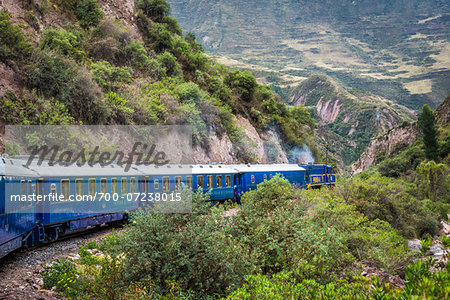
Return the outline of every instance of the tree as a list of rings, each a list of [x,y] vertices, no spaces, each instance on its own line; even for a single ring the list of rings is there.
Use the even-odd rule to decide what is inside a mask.
[[[432,110],[425,104],[423,107],[422,111],[419,116],[418,126],[422,134],[425,147],[425,153],[427,158],[435,160],[437,157],[438,151],[437,134],[437,130],[435,126],[435,118]]]
[[[163,22],[165,16],[168,16],[170,13],[170,5],[165,1],[167,0],[139,0],[137,3],[137,7],[142,10],[145,15],[153,20],[153,21],[158,22]]]

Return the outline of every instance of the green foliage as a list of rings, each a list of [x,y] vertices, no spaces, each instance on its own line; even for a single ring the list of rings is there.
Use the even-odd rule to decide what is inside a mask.
[[[124,50],[124,57],[126,57],[129,63],[129,65],[137,67],[138,69],[143,71],[150,66],[150,59],[148,55],[147,51],[142,43],[134,41],[125,46]]]
[[[21,99],[17,99],[15,95],[10,91],[8,91],[3,98],[0,98],[0,118],[8,124],[29,124],[52,125],[68,125],[77,123],[69,113],[65,105],[57,100],[54,99],[46,100],[38,96],[34,93],[24,95]]]
[[[33,56],[32,61],[25,69],[25,74],[26,82],[29,88],[39,90],[45,97],[57,99],[66,106],[71,116],[78,120],[82,120],[89,124],[97,124],[108,118],[109,112],[103,100],[101,90],[94,82],[89,71],[79,66],[73,61],[53,52],[47,51],[42,51]]]
[[[171,53],[167,51],[157,56],[157,60],[160,65],[165,69],[165,73],[167,76],[171,76],[173,77],[179,75],[181,72],[179,64],[177,62],[176,57],[171,54]]]
[[[114,92],[106,92],[106,99],[107,103],[111,105],[111,121],[114,121],[121,125],[126,124],[131,124],[132,120],[134,112],[135,112],[133,108],[129,107],[128,100],[120,96]]]
[[[13,25],[10,19],[10,15],[5,11],[0,11],[0,59],[5,60],[16,59],[21,57],[25,57],[31,53],[32,48],[32,44],[28,40],[18,25]]]
[[[121,84],[127,84],[133,82],[132,73],[132,69],[125,67],[117,67],[113,65],[106,61],[98,61],[91,64],[92,71],[94,80],[96,81],[98,85],[102,87],[106,91],[117,91]]]
[[[85,52],[79,49],[83,41],[83,36],[81,32],[76,30],[68,30],[51,28],[44,30],[41,37],[40,46],[43,49],[49,49],[54,50],[64,56],[69,56],[79,60],[83,59],[85,56]]]
[[[188,83],[184,83],[178,86],[178,92],[179,98],[182,103],[199,103],[202,98],[202,93],[199,87],[194,83],[190,82]]]
[[[437,137],[437,131],[435,125],[435,120],[433,112],[427,105],[424,105],[422,111],[419,116],[418,125],[420,130],[422,134],[425,147],[425,153],[427,158],[432,159],[437,159],[438,150]]]
[[[201,113],[194,102],[190,102],[179,105],[177,109],[178,114],[183,125],[184,124],[191,125],[192,127],[193,145],[197,145],[201,143],[207,143],[207,136],[206,125],[202,118]]]
[[[155,283],[155,291],[165,293],[169,291],[168,281],[174,281],[179,282],[184,291],[190,290],[196,295],[211,295],[217,293],[226,293],[230,288],[234,289],[242,280],[245,273],[252,270],[246,261],[246,256],[239,245],[233,243],[231,237],[224,234],[218,225],[220,221],[220,210],[207,216],[202,215],[208,211],[207,196],[200,192],[193,195],[193,209],[191,214],[164,214],[139,212],[134,214],[132,218],[132,225],[127,229],[125,234],[118,236],[117,250],[124,253],[124,277],[125,282],[150,280]]]
[[[228,73],[224,81],[227,84],[233,89],[237,91],[240,95],[241,99],[245,101],[249,101],[251,100],[257,84],[256,80],[252,74],[248,71],[243,71],[235,70],[237,71],[232,71]]]
[[[288,299],[367,299],[371,297],[370,288],[370,284],[369,280],[362,278],[355,278],[355,282],[344,280],[338,280],[332,283],[325,284],[321,284],[313,279],[296,280],[296,274],[282,272],[269,276],[260,274],[247,276],[245,282],[242,287],[232,293],[226,299],[275,299],[279,300]]]
[[[45,266],[42,273],[43,277],[44,287],[49,289],[56,286],[56,291],[60,292],[64,292],[68,296],[74,296],[75,289],[78,283],[77,281],[77,277],[79,274],[76,269],[75,263],[65,259],[60,259],[49,266]]]
[[[405,286],[403,292],[399,295],[398,299],[416,299],[420,298],[425,299],[447,299],[450,293],[450,266],[449,264],[442,270],[432,272],[430,270],[431,266],[429,262],[425,262],[418,260],[415,264],[407,267],[405,278]]]
[[[450,171],[447,165],[443,164],[437,164],[433,161],[421,163],[416,169],[418,190],[422,197],[430,199],[434,201],[441,201],[445,203],[450,203]]]
[[[142,10],[145,15],[153,20],[153,21],[162,23],[164,21],[165,17],[169,15],[170,13],[170,6],[167,2],[166,0],[138,0],[136,4],[136,7],[141,10]]]
[[[426,203],[417,199],[416,186],[403,181],[379,176],[376,175],[366,179],[356,178],[340,182],[333,192],[338,195],[348,203],[353,205],[371,220],[381,219],[387,222],[397,229],[406,237],[411,238],[425,234],[420,223],[424,220],[431,219],[433,224],[437,224],[437,216],[430,215]]]
[[[378,171],[379,171],[381,175],[389,177],[398,177],[406,172],[410,167],[410,163],[406,157],[402,156],[398,156],[391,159],[387,159],[381,162],[378,167]]]
[[[97,0],[79,0],[75,13],[75,14],[79,21],[81,26],[86,29],[97,26],[103,17],[103,13],[98,4]]]

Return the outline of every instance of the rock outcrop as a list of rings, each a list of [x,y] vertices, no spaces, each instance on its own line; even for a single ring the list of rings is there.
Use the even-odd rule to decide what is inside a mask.
[[[408,125],[395,127],[388,131],[382,135],[371,139],[370,143],[368,147],[363,153],[357,162],[352,165],[352,169],[356,172],[361,172],[373,165],[376,161],[377,152],[378,153],[383,151],[387,156],[393,152],[398,145],[405,145],[409,146],[413,144],[416,140],[418,138],[419,132],[415,124],[410,124]]]

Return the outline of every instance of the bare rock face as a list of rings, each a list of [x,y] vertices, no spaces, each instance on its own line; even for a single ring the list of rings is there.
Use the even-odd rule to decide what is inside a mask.
[[[270,129],[264,132],[260,133],[254,127],[249,120],[241,116],[237,116],[235,119],[235,125],[243,130],[245,134],[245,138],[250,151],[256,155],[258,163],[287,163],[288,159],[285,151],[280,143],[280,139],[278,134],[275,129]],[[195,146],[193,150],[193,163],[199,163],[197,164],[216,162],[227,164],[240,163],[234,152],[233,145],[228,136],[225,134],[220,138],[214,135],[210,135],[209,149],[205,149],[200,146]]]
[[[368,147],[357,162],[352,165],[352,169],[357,172],[361,172],[371,166],[376,162],[376,156],[378,152],[384,151],[388,155],[393,152],[397,145],[403,144],[409,146],[413,144],[416,140],[418,138],[419,132],[414,123],[406,126],[401,126],[393,128],[381,136],[372,138],[370,143]]]
[[[107,18],[118,19],[122,20],[125,24],[130,25],[133,23],[134,17],[134,4],[135,6],[134,0],[99,0],[98,2],[102,10]]]
[[[316,106],[316,110],[318,114],[320,117],[320,122],[323,123],[327,123],[334,122],[336,119],[339,113],[342,106],[342,102],[341,104],[339,100],[333,100],[335,101],[329,100],[325,102],[323,102],[321,98]]]

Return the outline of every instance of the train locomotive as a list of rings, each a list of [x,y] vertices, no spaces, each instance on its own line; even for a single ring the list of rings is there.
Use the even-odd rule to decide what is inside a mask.
[[[29,200],[38,195],[64,195],[65,199],[71,195],[89,195],[94,198],[100,193],[114,195],[126,195],[156,193],[166,194],[180,189],[183,184],[194,191],[200,190],[210,193],[211,204],[228,200],[239,203],[242,194],[250,190],[256,189],[258,184],[270,179],[278,173],[298,188],[316,188],[326,185],[335,185],[336,178],[331,166],[320,164],[309,164],[305,165],[291,164],[253,165],[246,164],[238,165],[222,165],[218,164],[182,166],[160,166],[156,169],[144,166],[133,167],[126,174],[121,167],[113,165],[104,166],[96,165],[83,169],[82,176],[76,167],[32,163],[25,166],[25,161],[0,156],[0,258],[20,248],[33,246],[37,244],[54,241],[63,236],[97,226],[126,221],[129,212],[137,209],[143,205],[139,200],[120,197],[115,201],[97,201],[88,210],[81,207],[74,209],[75,204],[64,201],[9,201],[14,197],[24,197]]]

